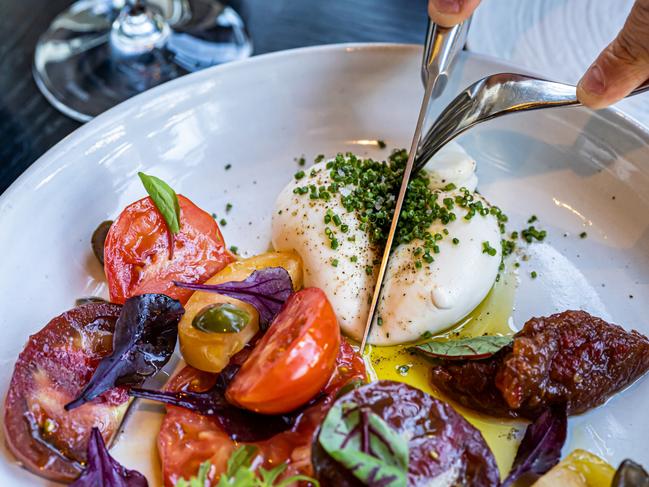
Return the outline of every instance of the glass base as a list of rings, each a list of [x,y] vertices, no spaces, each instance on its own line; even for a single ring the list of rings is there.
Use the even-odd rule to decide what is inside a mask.
[[[252,45],[241,19],[233,9],[213,0],[166,0],[148,1],[145,8],[160,21],[155,26],[160,28],[155,37],[145,33],[153,39],[149,44],[140,42],[132,49],[126,49],[123,42],[116,42],[123,37],[122,24],[116,21],[130,6],[124,6],[124,1],[83,0],[75,3],[67,10],[58,16],[39,40],[36,48],[33,71],[35,81],[44,95],[57,109],[74,119],[84,122],[135,95],[179,76],[211,66],[245,58],[251,55]]]

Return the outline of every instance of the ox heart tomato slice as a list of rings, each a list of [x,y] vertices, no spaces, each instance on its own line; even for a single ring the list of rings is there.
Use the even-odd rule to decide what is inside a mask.
[[[32,336],[16,362],[5,403],[4,430],[7,446],[26,468],[39,475],[53,480],[69,482],[78,476],[86,459],[87,444],[93,427],[98,427],[107,445],[111,442],[129,405],[127,391],[120,387],[111,388],[91,402],[69,412],[64,410],[64,405],[77,397],[94,372],[101,359],[111,354],[115,323],[121,311],[121,306],[107,303],[90,303],[75,308],[53,319],[40,331]]]
[[[150,293],[164,294],[178,300],[184,305],[194,291],[174,286],[173,281],[196,283],[203,282],[235,259],[226,249],[222,235],[214,218],[182,195],[178,195],[180,210],[180,231],[170,239],[167,224],[149,196],[126,207],[111,226],[105,241],[104,254],[104,268],[108,282],[111,301],[122,304],[128,298],[136,295]],[[173,244],[173,252],[169,251]]]
[[[335,313],[324,292],[317,288],[306,288],[291,295],[280,312],[243,365],[226,391],[228,401],[240,407],[263,414],[277,414],[290,412],[307,403],[324,387],[333,372],[340,344],[340,332]]]

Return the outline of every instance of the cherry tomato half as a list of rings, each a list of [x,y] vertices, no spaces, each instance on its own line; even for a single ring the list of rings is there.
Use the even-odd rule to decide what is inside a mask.
[[[180,350],[186,362],[193,367],[210,372],[218,372],[227,365],[231,357],[243,348],[246,343],[258,333],[258,312],[254,307],[247,303],[217,293],[196,291],[185,304],[185,312],[178,326]],[[204,283],[212,285],[230,281],[243,281],[255,271],[269,267],[282,267],[289,273],[295,290],[302,288],[302,262],[297,254],[290,252],[269,252],[231,263]],[[197,329],[192,323],[196,316],[208,306],[222,303],[231,303],[249,313],[251,321],[244,329],[237,333],[210,333]]]
[[[158,449],[162,465],[163,483],[165,487],[173,487],[180,478],[189,478],[196,474],[200,464],[208,459],[212,464],[207,485],[216,486],[221,473],[225,471],[228,458],[238,445],[222,430],[214,417],[200,414],[181,407],[168,406],[158,437]],[[311,462],[311,450],[314,434],[342,387],[353,381],[367,379],[363,360],[352,348],[346,340],[342,338],[336,361],[335,371],[322,391],[326,396],[302,412],[292,429],[278,434],[265,441],[254,443],[260,450],[254,464],[269,469],[288,461],[288,466],[279,479],[299,474],[314,476]],[[209,389],[214,383],[216,375],[187,366],[174,376],[166,386],[166,390],[180,390],[203,391]]]
[[[265,414],[277,414],[292,411],[308,402],[327,384],[335,367],[335,362],[340,346],[340,331],[334,311],[323,291],[318,288],[306,288],[291,295],[280,312],[232,381],[226,392],[226,396],[230,402],[246,409]]]
[[[193,292],[174,286],[172,281],[203,282],[235,259],[226,249],[222,235],[214,219],[182,195],[178,195],[180,210],[180,232],[173,237],[173,252],[169,252],[171,240],[165,222],[149,196],[126,207],[112,225],[107,236],[104,249],[105,271],[108,282],[111,302],[122,303],[131,296],[147,293],[165,294],[185,304]]]

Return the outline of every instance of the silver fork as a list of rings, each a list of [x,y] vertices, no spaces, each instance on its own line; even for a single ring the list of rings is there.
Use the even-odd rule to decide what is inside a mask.
[[[413,173],[422,168],[430,158],[434,155],[445,145],[461,134],[478,124],[495,118],[514,113],[562,106],[579,105],[576,95],[576,86],[548,81],[524,75],[509,73],[502,73],[488,76],[471,85],[453,100],[441,113],[421,141],[413,166]],[[649,79],[645,84],[635,90],[627,96],[632,96],[649,90]]]

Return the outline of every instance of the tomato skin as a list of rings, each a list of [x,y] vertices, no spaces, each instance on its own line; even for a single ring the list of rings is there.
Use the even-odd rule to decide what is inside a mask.
[[[243,365],[225,392],[229,402],[245,409],[264,414],[278,414],[293,411],[313,398],[327,383],[335,367],[336,356],[340,347],[340,332],[335,313],[324,292],[318,288],[306,288],[291,295],[280,312]]]
[[[201,463],[209,459],[213,466],[209,474],[210,485],[216,485],[220,474],[225,471],[227,459],[238,446],[220,427],[216,419],[177,406],[166,406],[167,413],[162,423],[158,438],[158,449],[162,465],[164,487],[173,487],[180,478],[188,478],[195,475]],[[352,380],[366,380],[365,363],[345,339],[341,339],[334,372],[323,390],[325,397],[305,410],[298,418],[292,429],[278,434],[267,440],[254,443],[260,450],[254,464],[269,469],[283,463],[288,462],[283,478],[298,474],[313,475],[311,460],[311,445],[316,431],[341,388]],[[165,389],[176,391],[180,390],[203,391],[209,389],[214,383],[216,375],[187,366],[171,379]]]
[[[108,445],[116,432],[129,405],[129,398],[125,388],[112,388],[93,401],[71,411],[64,411],[63,406],[76,397],[93,374],[100,360],[112,352],[112,334],[121,306],[105,303],[92,303],[77,307],[53,319],[41,330],[32,336],[17,359],[5,402],[4,433],[7,446],[25,467],[36,474],[57,481],[72,481],[81,472],[77,462],[85,461],[87,444],[92,426],[97,426]],[[30,421],[37,430],[38,435],[46,444],[33,439]]]
[[[149,196],[127,206],[111,226],[106,239],[104,250],[104,268],[108,283],[111,302],[123,304],[127,298],[140,294],[151,293],[165,294],[185,304],[193,291],[174,286],[172,281],[203,282],[235,259],[227,250],[222,235],[214,218],[182,195],[178,195],[180,210],[180,232],[174,236],[173,256],[170,260],[170,236],[165,222]]]
[[[209,372],[218,372],[227,365],[231,357],[242,349],[258,332],[258,311],[248,303],[218,293],[196,291],[185,304],[185,312],[178,326],[178,334],[181,352],[188,365]],[[205,282],[212,285],[230,281],[243,281],[255,271],[270,267],[282,267],[290,274],[294,290],[301,289],[303,280],[302,261],[297,254],[290,252],[269,252],[233,262]],[[192,323],[197,314],[207,306],[220,303],[231,303],[248,312],[252,321],[238,333],[206,333],[194,327]]]

